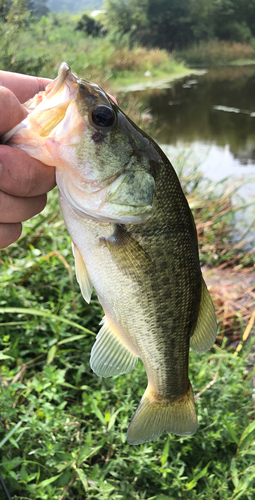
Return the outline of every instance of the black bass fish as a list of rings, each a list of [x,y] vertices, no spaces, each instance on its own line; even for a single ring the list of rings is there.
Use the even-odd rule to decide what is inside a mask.
[[[148,378],[148,386],[128,428],[127,439],[130,444],[139,444],[156,438],[165,431],[179,435],[191,435],[197,430],[197,419],[193,393],[188,374],[190,341],[200,353],[212,347],[216,336],[216,318],[212,302],[200,270],[196,229],[191,211],[172,165],[156,143],[136,126],[119,108],[115,102],[98,86],[74,75],[66,63],[61,64],[57,78],[42,92],[26,103],[29,114],[26,119],[5,135],[4,139],[9,145],[21,148],[33,157],[55,167],[61,207],[66,226],[72,239],[77,279],[85,300],[89,303],[93,286],[106,315],[91,352],[91,368],[98,376],[107,377],[125,373],[133,369],[139,356],[143,362]]]

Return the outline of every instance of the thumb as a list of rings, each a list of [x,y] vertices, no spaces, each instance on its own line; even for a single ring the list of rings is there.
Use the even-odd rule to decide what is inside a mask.
[[[8,89],[4,87],[0,87],[0,106],[1,110],[0,119],[0,135],[2,135],[10,130],[24,119],[25,119],[28,113],[26,109],[21,105],[19,101],[13,93],[13,92]]]

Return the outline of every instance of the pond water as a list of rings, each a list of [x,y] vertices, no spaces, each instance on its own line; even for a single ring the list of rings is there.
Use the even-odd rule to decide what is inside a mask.
[[[192,152],[195,161],[199,163],[202,170],[214,181],[219,181],[227,176],[232,179],[245,178],[248,182],[238,190],[240,195],[250,201],[250,196],[255,195],[255,65],[247,66],[234,66],[211,68],[200,73],[187,76],[183,79],[170,82],[168,88],[158,89],[147,89],[134,92],[148,109],[153,118],[156,133],[155,138],[168,155],[174,166],[176,158],[183,150]]]

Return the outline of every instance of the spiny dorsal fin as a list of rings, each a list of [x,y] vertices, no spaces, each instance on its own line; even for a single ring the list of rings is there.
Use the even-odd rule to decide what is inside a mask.
[[[203,352],[211,348],[215,342],[217,331],[217,324],[215,312],[211,297],[208,290],[203,278],[202,279],[201,299],[199,313],[197,323],[193,334],[191,338],[191,342],[194,348],[199,352]]]
[[[96,337],[96,341],[93,346],[91,353],[90,364],[92,369],[98,376],[107,377],[122,374],[131,371],[137,363],[137,357],[122,341],[118,334],[104,317],[101,323],[103,325]]]
[[[91,282],[84,262],[81,254],[77,246],[77,245],[72,242],[72,247],[73,253],[75,260],[75,266],[76,276],[78,283],[79,283],[82,294],[86,302],[89,303],[90,301],[93,288],[93,286]]]

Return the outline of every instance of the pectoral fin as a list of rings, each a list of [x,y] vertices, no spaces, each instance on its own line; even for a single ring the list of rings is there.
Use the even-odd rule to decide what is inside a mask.
[[[199,352],[203,352],[211,348],[215,341],[217,332],[217,324],[216,317],[212,300],[206,285],[202,277],[202,284],[201,297],[200,308],[197,323],[193,334],[191,338],[191,342],[194,348]]]
[[[84,262],[81,254],[77,246],[72,242],[72,247],[73,253],[75,260],[75,266],[76,276],[78,283],[79,283],[82,294],[86,302],[89,303],[90,301],[93,288],[93,286],[91,282]]]
[[[122,226],[117,225],[113,234],[110,238],[105,239],[105,242],[116,262],[123,271],[131,275],[134,273],[140,278],[145,275],[149,276],[149,272],[153,272],[153,265],[150,257],[146,251],[142,247]]]
[[[123,374],[132,370],[137,362],[137,357],[122,341],[117,333],[109,324],[105,317],[102,321],[103,325],[98,334],[94,345],[91,352],[90,364],[93,371],[99,376],[106,377]]]

